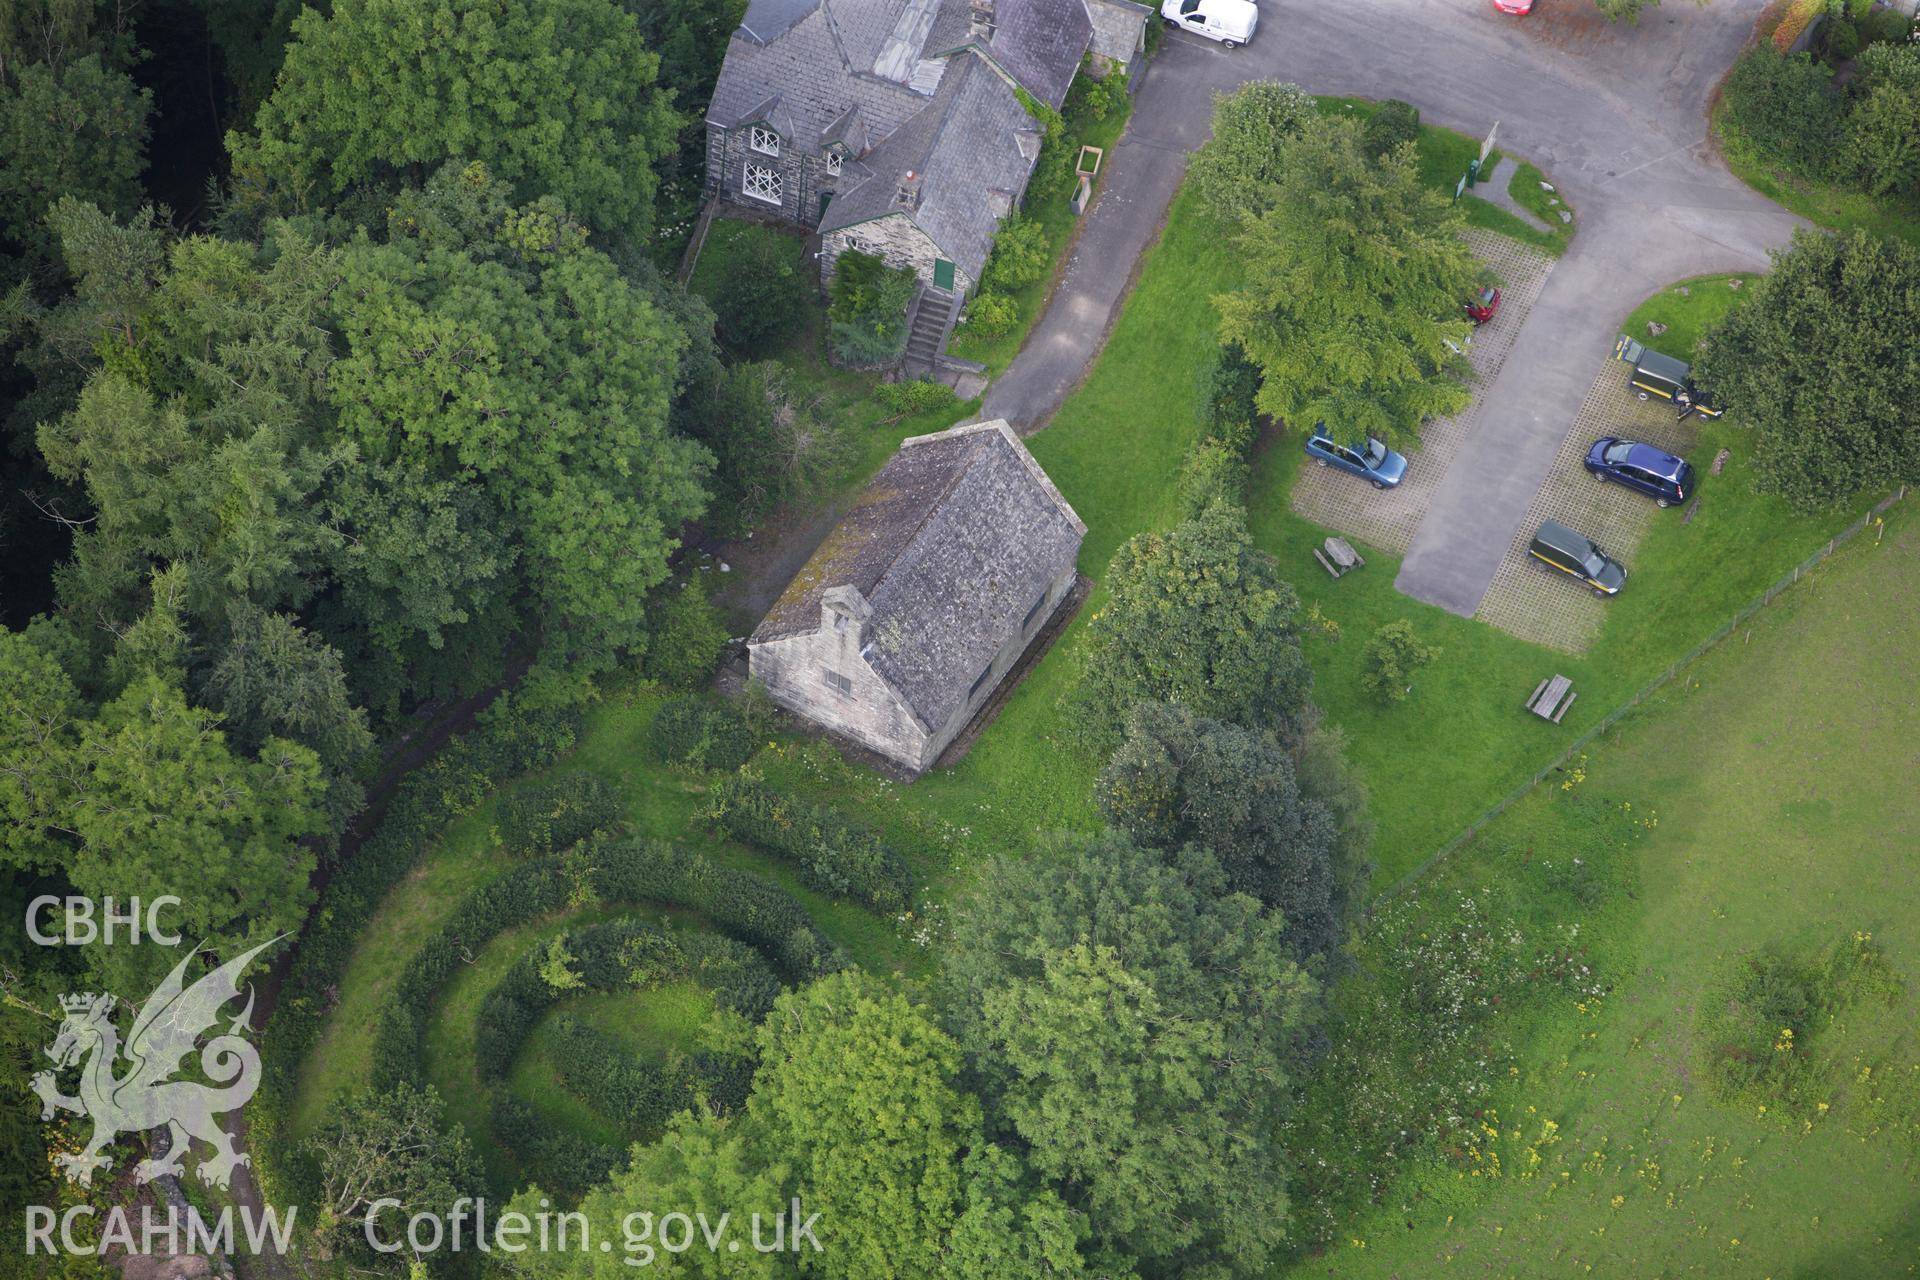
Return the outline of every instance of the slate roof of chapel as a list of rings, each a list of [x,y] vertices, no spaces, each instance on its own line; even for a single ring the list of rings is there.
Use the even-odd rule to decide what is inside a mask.
[[[749,639],[753,645],[815,632],[821,624],[823,596],[834,587],[853,586],[873,610],[866,624],[866,656],[925,726],[938,728],[965,702],[978,676],[1024,623],[1030,610],[1051,583],[1075,564],[1085,527],[1003,419],[907,440],[790,583]]]

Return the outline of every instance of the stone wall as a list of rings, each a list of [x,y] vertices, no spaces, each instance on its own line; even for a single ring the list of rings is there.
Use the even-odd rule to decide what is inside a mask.
[[[820,197],[837,189],[838,178],[827,175],[823,157],[802,154],[790,139],[783,140],[781,156],[772,157],[750,150],[748,128],[729,130],[709,122],[707,129],[706,190],[725,202],[781,216],[794,223],[809,228],[817,227],[821,216]],[[782,203],[778,204],[742,193],[745,166],[749,162],[778,171],[783,179]]]
[[[938,752],[928,752],[928,735],[906,710],[892,689],[859,654],[861,632],[854,625],[836,630],[828,626],[817,632],[751,645],[749,652],[749,674],[760,681],[777,704],[917,772]],[[850,695],[828,685],[826,674],[831,671],[847,677],[853,683]]]
[[[777,704],[917,773],[926,770],[989,700],[1074,587],[1077,569],[1071,564],[1048,586],[1043,602],[1024,627],[1008,637],[988,667],[991,673],[939,729],[929,734],[903,704],[893,688],[859,655],[866,635],[862,627],[850,621],[840,626],[825,618],[816,632],[753,644],[749,650],[749,670]],[[848,677],[852,692],[843,692],[827,682],[828,671]]]
[[[892,266],[913,269],[924,285],[932,286],[935,261],[945,256],[932,239],[901,212],[837,230],[822,236],[821,263],[823,284],[831,281],[834,263],[840,253],[851,249],[878,256]],[[972,293],[975,281],[956,263],[955,270],[955,291],[964,294]]]
[[[1017,666],[1022,653],[1043,630],[1063,600],[1072,592],[1077,576],[1077,567],[1070,563],[1059,577],[1048,586],[1044,602],[1024,627],[1009,636],[990,664],[991,674],[942,727],[929,737],[923,762],[915,767],[922,769],[928,768],[992,697],[1009,672]]]

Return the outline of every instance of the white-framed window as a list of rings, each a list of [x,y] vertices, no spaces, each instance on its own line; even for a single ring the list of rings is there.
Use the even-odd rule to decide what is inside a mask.
[[[781,174],[775,169],[749,163],[745,167],[742,188],[743,195],[778,205],[783,203],[783,180]]]
[[[830,150],[825,153],[824,162],[825,174],[830,177],[839,177],[842,171],[842,155],[837,151]]]
[[[780,137],[775,131],[758,125],[750,126],[749,143],[751,150],[759,153],[776,157],[780,155]]]
[[[825,672],[825,679],[827,684],[842,696],[851,698],[853,694],[853,686],[850,678],[842,673],[829,670]]]

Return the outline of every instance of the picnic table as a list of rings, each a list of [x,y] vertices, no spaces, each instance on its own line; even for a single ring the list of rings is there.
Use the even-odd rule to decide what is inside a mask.
[[[1365,561],[1345,539],[1331,536],[1323,542],[1324,552],[1321,547],[1313,548],[1313,555],[1335,580],[1356,568],[1364,567]]]
[[[1554,723],[1559,723],[1578,696],[1571,691],[1571,680],[1563,675],[1556,674],[1538,685],[1526,704],[1528,710],[1541,717]]]

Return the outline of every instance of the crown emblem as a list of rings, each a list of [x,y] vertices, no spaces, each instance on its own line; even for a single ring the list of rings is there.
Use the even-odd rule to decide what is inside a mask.
[[[60,1003],[63,1010],[70,1014],[84,1013],[90,1011],[99,1001],[111,1001],[111,996],[97,996],[92,993],[72,993],[60,997]]]

